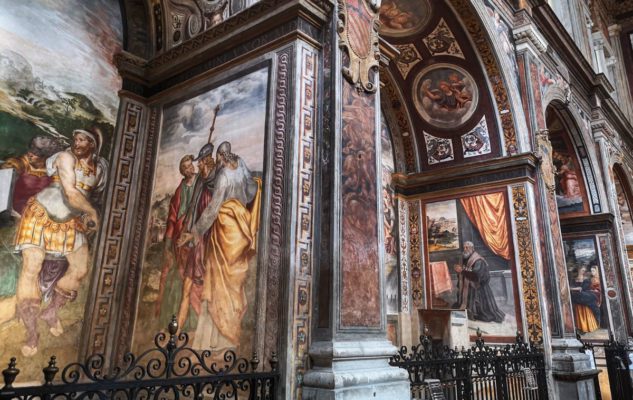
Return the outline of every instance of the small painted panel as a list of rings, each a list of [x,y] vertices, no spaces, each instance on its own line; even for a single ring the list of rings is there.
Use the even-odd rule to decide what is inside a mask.
[[[451,139],[436,137],[425,132],[424,131],[424,135],[428,157],[428,164],[434,164],[451,161],[455,159],[454,151],[453,146]]]
[[[243,76],[164,110],[162,137],[159,144],[145,248],[145,258],[133,344],[134,349],[140,350],[147,346],[152,338],[145,333],[157,331],[173,315],[177,316],[180,327],[192,336],[191,345],[197,349],[232,349],[242,354],[251,354],[255,326],[257,255],[263,179],[268,76],[268,69],[264,68]]]
[[[453,33],[450,29],[445,20],[442,18],[434,30],[426,37],[423,40],[429,51],[433,56],[445,55],[452,56],[464,59],[464,55]]]
[[[565,136],[567,134],[563,131],[550,131],[550,140],[552,144],[553,152],[552,156],[555,169],[555,184],[556,202],[560,216],[586,213],[588,208],[588,202],[586,198],[585,186],[581,169],[575,152],[573,146]]]
[[[395,47],[401,52],[396,60],[396,65],[403,78],[406,79],[409,73],[418,63],[422,61],[422,57],[417,49],[413,44],[409,43],[404,45],[395,45]]]
[[[428,123],[439,128],[456,128],[462,126],[473,114],[477,107],[479,94],[476,83],[470,74],[460,67],[448,64],[434,64],[421,72],[416,78],[413,85],[413,97],[416,108],[421,117]]]
[[[476,127],[467,133],[461,136],[461,139],[464,158],[468,158],[488,154],[491,152],[490,137],[485,117],[482,117],[481,121],[477,125]]]
[[[576,329],[587,339],[608,338],[608,313],[605,299],[602,267],[594,238],[564,239],[567,267],[567,272]]]
[[[431,7],[428,0],[387,0],[382,2],[379,12],[381,25],[380,32],[381,35],[396,37],[401,37],[413,35],[423,29],[429,20],[431,15]]]
[[[515,276],[511,238],[507,197],[505,192],[493,192],[484,194],[426,203],[424,207],[427,257],[429,261],[427,273],[431,308],[440,309],[466,310],[469,321],[468,326],[470,334],[474,335],[479,327],[486,336],[505,337],[513,337],[519,327],[517,317],[520,313],[518,304],[515,298]]]

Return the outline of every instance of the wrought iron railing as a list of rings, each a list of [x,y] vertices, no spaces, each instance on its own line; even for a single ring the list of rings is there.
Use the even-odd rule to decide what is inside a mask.
[[[440,380],[445,398],[451,400],[469,400],[474,399],[519,400],[526,399],[543,400],[548,399],[544,356],[543,352],[535,346],[524,342],[523,337],[518,333],[514,344],[495,347],[486,345],[480,331],[478,331],[475,345],[468,349],[451,349],[446,346],[434,346],[428,332],[420,337],[420,344],[413,346],[410,352],[405,345],[390,360],[390,365],[406,369],[409,374],[412,399],[424,399],[430,397],[426,394],[428,381]]]
[[[83,363],[71,363],[62,369],[60,379],[55,379],[59,371],[54,355],[43,371],[44,384],[22,387],[13,386],[20,372],[15,358],[11,358],[8,368],[3,370],[4,386],[0,391],[0,400],[17,399],[26,400],[47,399],[124,399],[128,400],[139,399],[238,399],[261,400],[274,399],[279,379],[277,356],[272,352],[269,371],[261,371],[258,356],[254,353],[250,360],[238,357],[231,349],[219,355],[208,350],[198,351],[188,347],[189,338],[187,333],[178,333],[178,324],[173,317],[167,333],[161,332],[154,337],[154,347],[137,356],[131,353],[125,354],[122,366],[107,368],[105,357],[100,354],[92,355]]]
[[[633,399],[633,384],[630,373],[629,367],[631,363],[629,356],[633,351],[627,344],[618,342],[610,332],[609,339],[605,344],[605,356],[611,394],[612,399]]]

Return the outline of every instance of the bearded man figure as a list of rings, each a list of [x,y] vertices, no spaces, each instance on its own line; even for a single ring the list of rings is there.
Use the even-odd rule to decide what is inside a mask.
[[[459,275],[459,304],[461,309],[467,309],[469,319],[487,322],[495,322],[499,323],[503,321],[505,317],[504,312],[499,309],[489,284],[490,280],[489,268],[485,259],[474,250],[474,244],[469,241],[465,241],[463,248],[463,265],[455,265],[455,270]]]
[[[38,316],[48,324],[51,335],[58,336],[64,332],[58,314],[60,308],[77,297],[77,291],[88,270],[89,252],[86,234],[97,229],[98,221],[97,211],[91,203],[90,198],[105,189],[107,162],[98,155],[103,138],[97,127],[85,130],[73,130],[73,141],[70,149],[56,153],[46,160],[47,173],[51,178],[51,183],[47,187],[27,201],[16,237],[16,250],[22,253],[22,268],[18,282],[16,294],[17,300],[17,312],[26,329],[26,339],[21,352],[26,356],[31,356],[37,353],[39,338],[37,331],[37,320]],[[40,312],[41,298],[38,276],[45,260],[58,260],[65,257],[69,263],[68,268],[56,285],[51,301],[45,309]]]
[[[254,177],[242,159],[231,151],[230,142],[223,142],[218,147],[216,155],[217,166],[212,196],[211,200],[199,217],[189,233],[181,234],[180,245],[192,241],[197,245],[201,244],[205,247],[204,258],[204,273],[201,311],[199,317],[192,347],[198,349],[210,348],[218,351],[224,349],[239,349],[242,319],[247,309],[247,301],[244,287],[250,263],[256,252],[256,247],[261,197],[261,179]]]

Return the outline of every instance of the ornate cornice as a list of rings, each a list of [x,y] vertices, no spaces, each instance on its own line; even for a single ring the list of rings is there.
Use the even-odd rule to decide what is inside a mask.
[[[513,36],[518,53],[525,49],[529,49],[536,55],[547,52],[548,45],[547,40],[538,31],[532,23],[526,25],[520,26],[513,30]]]

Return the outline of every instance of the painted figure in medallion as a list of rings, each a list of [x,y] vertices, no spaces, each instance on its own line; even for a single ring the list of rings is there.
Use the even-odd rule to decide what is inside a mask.
[[[463,125],[473,114],[477,106],[478,94],[474,80],[466,71],[456,66],[447,64],[440,64],[431,67],[419,74],[414,83],[414,97],[416,108],[425,121],[440,128],[453,128]]]
[[[51,178],[50,185],[28,200],[16,236],[16,250],[22,253],[22,268],[17,287],[17,312],[26,328],[27,338],[21,352],[26,356],[31,356],[37,353],[38,342],[37,321],[38,317],[47,323],[53,336],[60,336],[64,331],[57,312],[69,301],[73,301],[77,296],[77,291],[88,270],[89,252],[87,235],[95,231],[99,221],[98,214],[92,203],[92,199],[105,188],[107,168],[107,162],[98,154],[103,141],[101,133],[97,128],[84,130],[80,129],[73,131],[73,142],[69,150],[59,152],[46,160],[47,173]],[[68,261],[68,268],[57,282],[50,302],[44,310],[40,310],[41,296],[38,279],[44,260],[64,258]]]

